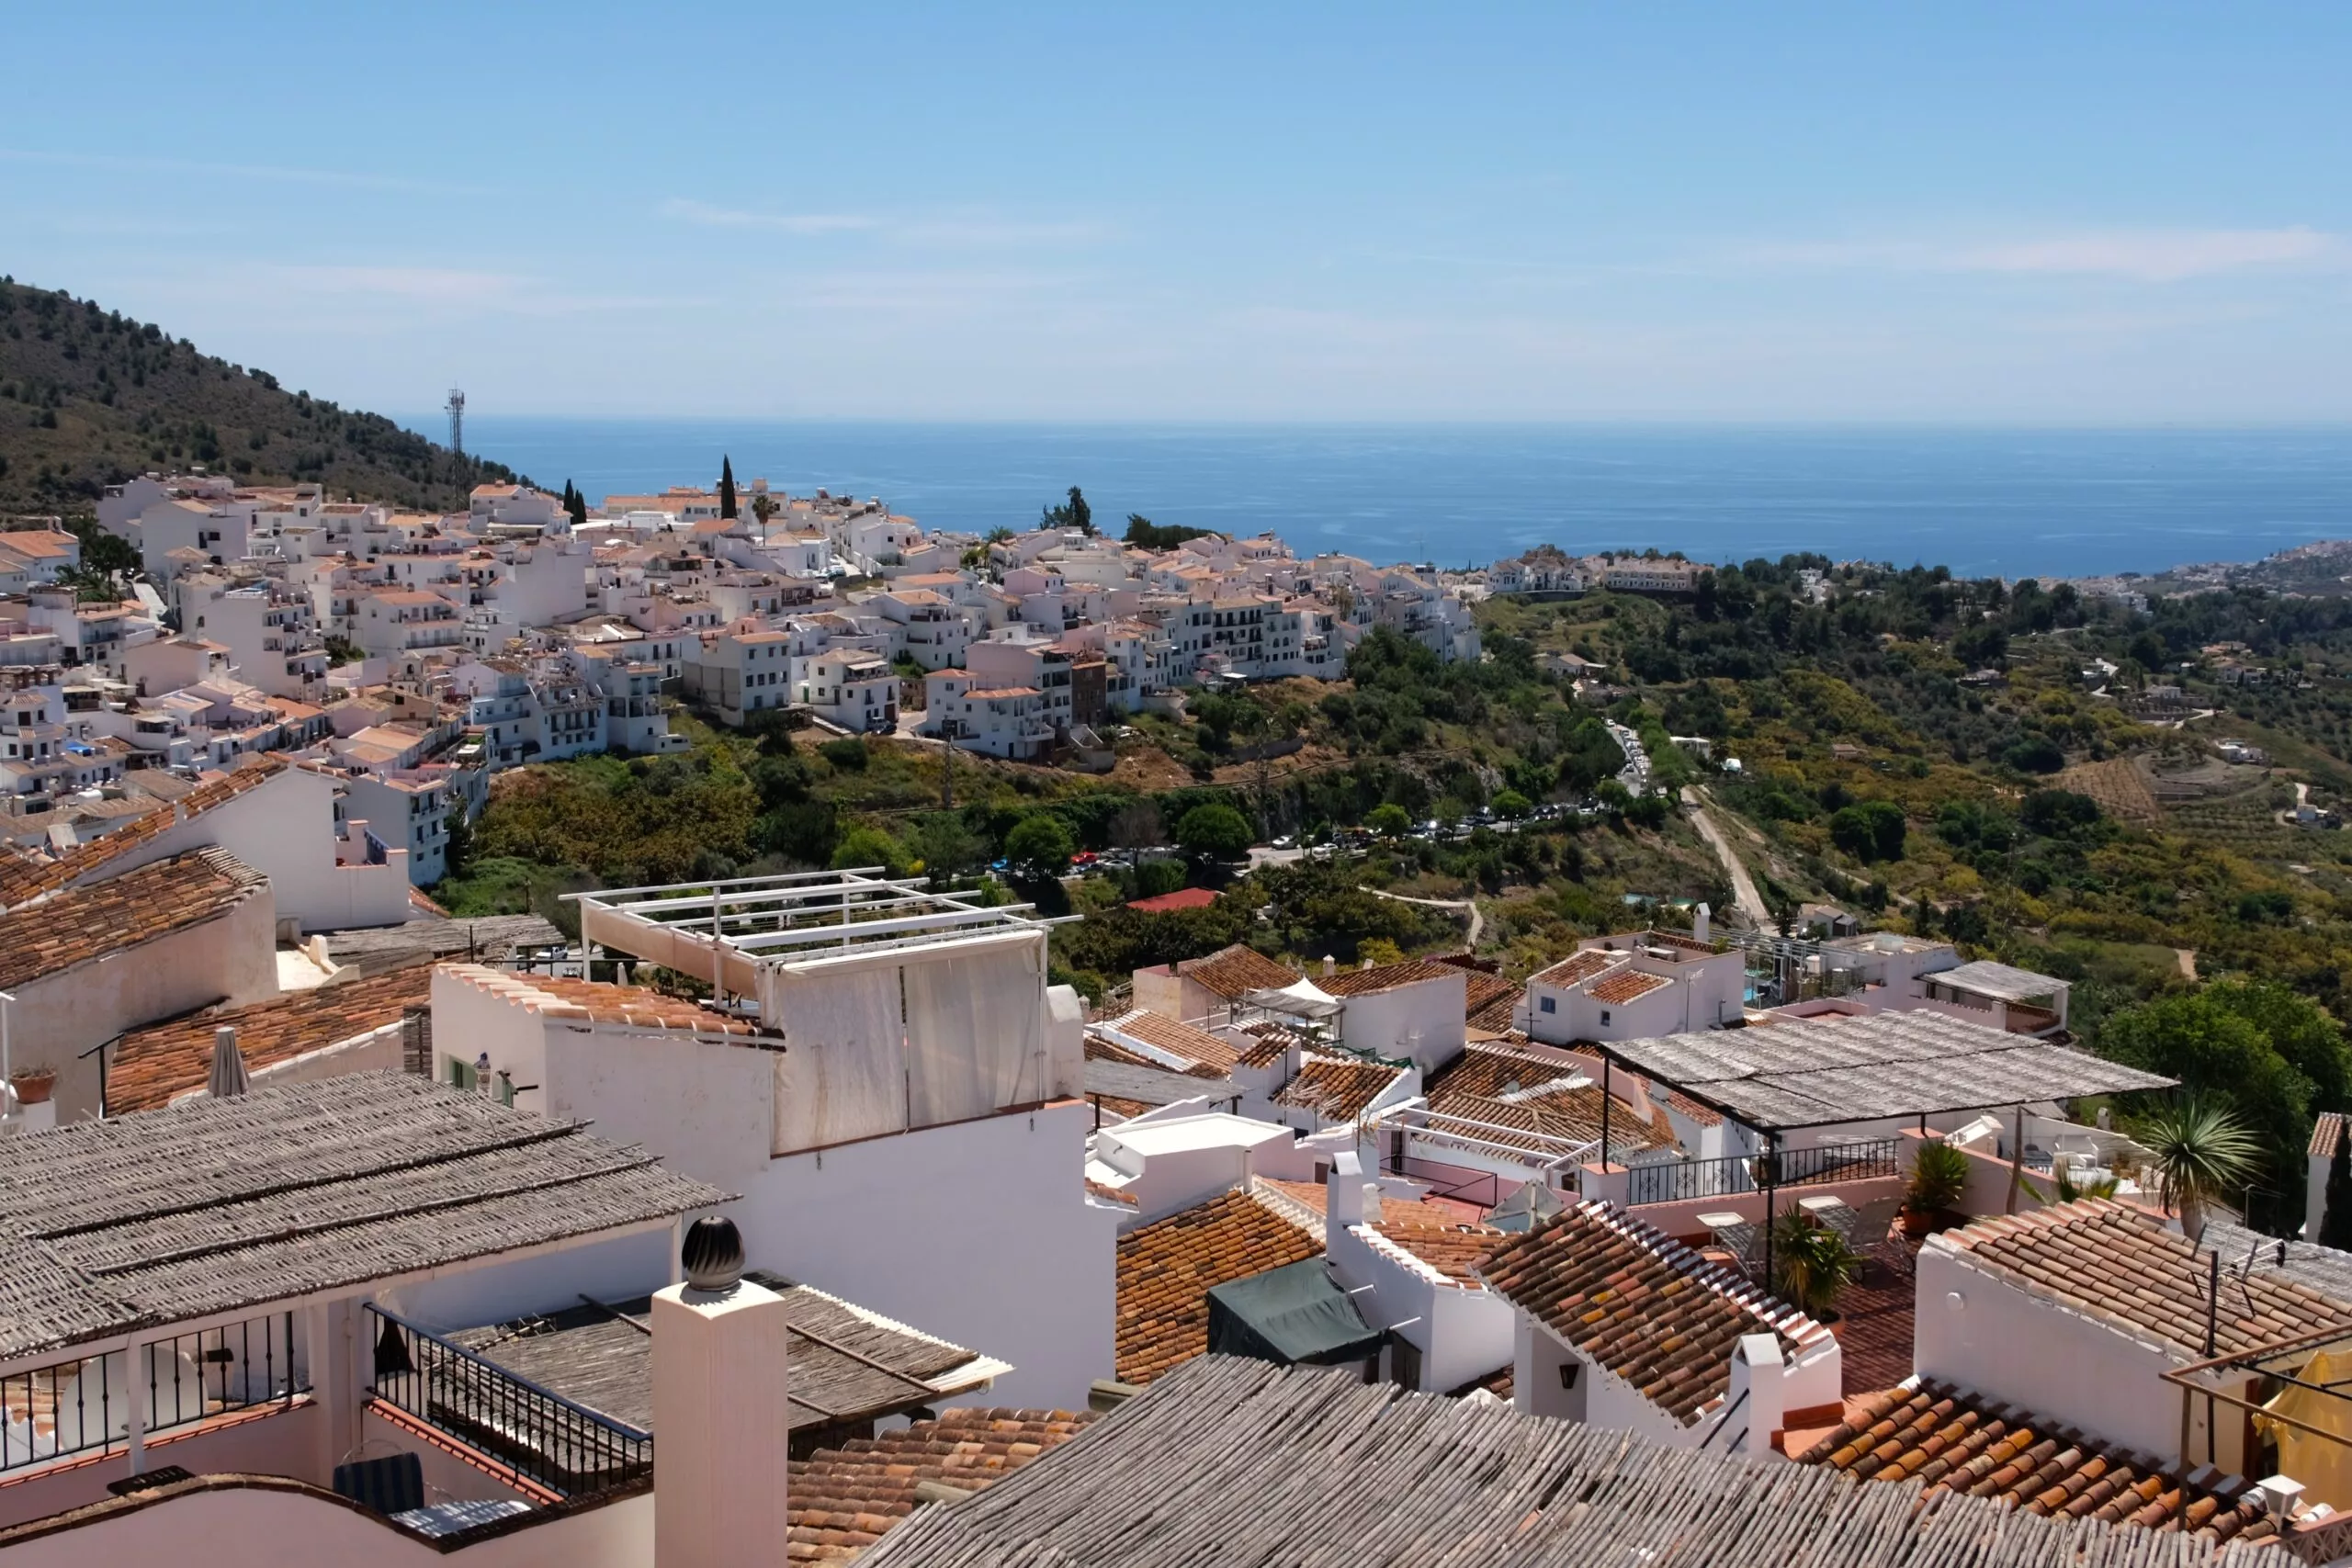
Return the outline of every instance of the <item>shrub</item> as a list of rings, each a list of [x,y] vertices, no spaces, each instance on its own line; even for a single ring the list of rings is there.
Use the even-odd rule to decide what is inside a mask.
[[[1916,1151],[1913,1168],[1905,1193],[1905,1205],[1915,1213],[1927,1213],[1952,1208],[1964,1191],[1969,1173],[1969,1156],[1960,1148],[1942,1141],[1924,1141]]]
[[[869,759],[866,743],[862,737],[843,737],[823,742],[818,748],[820,756],[836,769],[846,771],[865,771]]]

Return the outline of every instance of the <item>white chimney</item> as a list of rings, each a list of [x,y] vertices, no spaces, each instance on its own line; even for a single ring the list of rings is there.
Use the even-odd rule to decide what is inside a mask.
[[[1363,971],[1369,971],[1374,967],[1374,960],[1368,956],[1360,960],[1359,969]]]
[[[2272,1520],[2282,1528],[2295,1517],[2305,1490],[2304,1483],[2282,1474],[2275,1474],[2257,1483],[2255,1490],[2266,1506]]]
[[[1739,1450],[1751,1457],[1775,1456],[1770,1438],[1785,1427],[1786,1383],[1784,1364],[1777,1335],[1766,1333],[1743,1336],[1735,1348],[1723,1419],[1729,1438],[1735,1438],[1743,1426],[1747,1433]]]
[[[1360,1157],[1355,1151],[1348,1150],[1335,1154],[1327,1181],[1326,1218],[1329,1226],[1344,1229],[1364,1222],[1366,1216],[1366,1192],[1377,1190],[1376,1187],[1363,1180]]]
[[[1327,953],[1322,960],[1322,973],[1325,977],[1329,977],[1336,974],[1336,958]]]
[[[1710,942],[1711,910],[1709,904],[1702,903],[1697,906],[1694,917],[1693,933],[1695,938],[1702,942]]]
[[[654,1568],[736,1568],[746,1560],[747,1543],[774,1542],[777,1557],[789,1529],[786,1509],[788,1442],[786,1307],[782,1297],[741,1278],[741,1241],[730,1221],[706,1217],[689,1228],[684,1249],[685,1282],[658,1292],[651,1303],[654,1423],[662,1445],[654,1501]]]

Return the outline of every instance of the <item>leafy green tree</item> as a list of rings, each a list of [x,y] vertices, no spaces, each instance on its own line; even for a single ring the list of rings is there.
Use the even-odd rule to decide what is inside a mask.
[[[1182,889],[1188,883],[1184,862],[1177,860],[1156,860],[1143,863],[1136,870],[1136,895],[1139,899],[1156,897]]]
[[[1864,862],[1893,861],[1902,857],[1907,827],[1902,808],[1890,800],[1870,800],[1852,803],[1837,810],[1829,820],[1831,840],[1840,849]]]
[[[1041,812],[1025,817],[1011,829],[1004,840],[1004,857],[1017,866],[1028,868],[1040,875],[1057,875],[1067,867],[1076,849],[1069,830],[1057,816]]]
[[[1159,525],[1139,513],[1129,513],[1124,542],[1145,548],[1162,551],[1175,549],[1190,539],[1214,536],[1215,530],[1177,525]]]
[[[2341,1096],[2351,1074],[2342,1029],[2309,1000],[2273,984],[2232,981],[2165,997],[2109,1015],[2100,1026],[2093,1043],[2102,1055],[2179,1080],[2189,1101],[2226,1111],[2235,1126],[2253,1140],[2255,1157],[2252,1224],[2264,1227],[2288,1224],[2302,1212],[2301,1194],[2313,1103],[2344,1104],[2343,1098],[2321,1100],[2321,1093]]]
[[[1489,802],[1489,807],[1497,817],[1507,819],[1525,817],[1532,808],[1532,804],[1526,796],[1516,790],[1506,788],[1496,795]]]
[[[1367,813],[1364,818],[1364,827],[1383,838],[1392,840],[1399,839],[1411,830],[1414,821],[1403,807],[1393,803],[1384,803]]]
[[[724,519],[732,520],[738,517],[738,498],[735,481],[731,468],[731,458],[722,456],[722,469],[718,488],[720,516]]]
[[[948,882],[984,864],[988,859],[986,840],[968,827],[960,815],[953,812],[933,812],[923,815],[903,835],[907,850],[936,884]]]
[[[1191,857],[1203,862],[1227,862],[1239,859],[1248,852],[1255,836],[1249,820],[1233,806],[1212,802],[1194,807],[1179,819],[1175,831],[1176,842]]]
[[[912,862],[904,845],[884,829],[869,824],[852,828],[842,835],[831,858],[831,868],[839,870],[880,865],[892,876],[905,876]]]

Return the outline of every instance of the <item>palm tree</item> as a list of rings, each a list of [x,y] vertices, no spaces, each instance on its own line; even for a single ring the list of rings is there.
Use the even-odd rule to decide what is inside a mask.
[[[2202,1235],[2205,1203],[2243,1188],[2256,1170],[2262,1148],[2253,1134],[2226,1108],[2187,1098],[2157,1111],[2143,1122],[2137,1138],[2153,1155],[2152,1168],[2159,1178],[2159,1198],[2168,1213],[2177,1206],[2183,1233],[2193,1241]]]

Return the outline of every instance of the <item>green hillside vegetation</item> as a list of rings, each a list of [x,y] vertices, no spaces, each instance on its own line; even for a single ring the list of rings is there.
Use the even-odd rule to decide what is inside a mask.
[[[197,466],[255,484],[317,481],[336,500],[353,496],[424,512],[459,509],[474,484],[514,479],[503,465],[461,457],[385,418],[283,389],[270,374],[199,353],[191,344],[87,301],[0,278],[0,514],[87,515],[105,487],[143,472]]]

